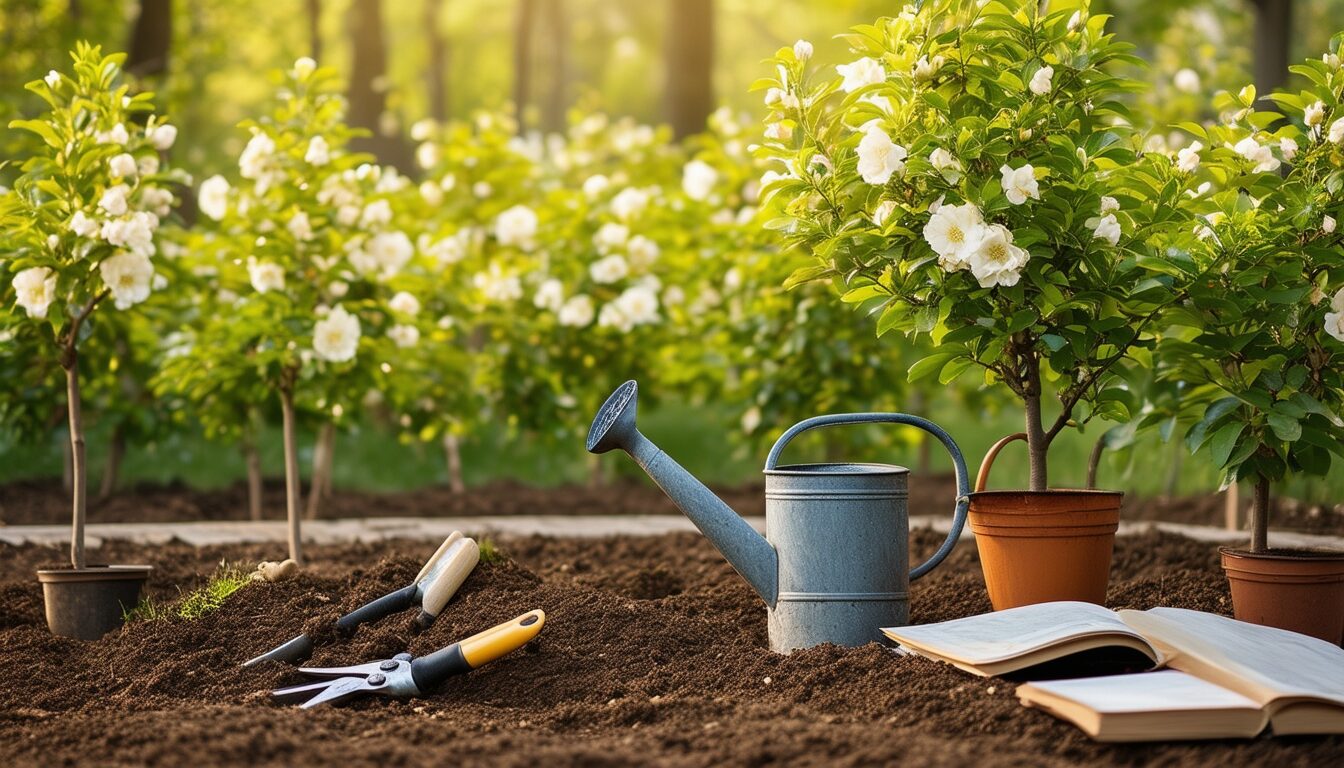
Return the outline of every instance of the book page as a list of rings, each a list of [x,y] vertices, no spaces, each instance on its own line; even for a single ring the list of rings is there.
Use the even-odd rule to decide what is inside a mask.
[[[1170,657],[1168,665],[1237,691],[1263,705],[1282,698],[1309,697],[1327,700],[1344,706],[1344,649],[1322,640],[1279,629],[1242,622],[1223,616],[1192,610],[1159,607],[1144,611],[1121,610],[1119,616]]]
[[[1087,602],[1052,602],[1021,607],[933,624],[886,628],[882,630],[887,636],[904,645],[933,650],[939,654],[973,664],[984,664],[1011,659],[1076,638],[1094,635],[1120,635],[1134,638],[1145,644],[1146,640],[1109,609]]]
[[[1237,709],[1260,711],[1260,705],[1247,697],[1189,674],[1173,670],[1164,670],[1155,672],[1077,679],[1027,683],[1017,689],[1019,698],[1030,700],[1034,690],[1073,701],[1102,714]]]

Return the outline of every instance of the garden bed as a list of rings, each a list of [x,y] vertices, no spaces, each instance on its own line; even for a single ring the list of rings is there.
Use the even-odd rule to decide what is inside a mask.
[[[783,657],[765,651],[765,609],[702,538],[683,535],[585,540],[526,538],[500,541],[506,559],[479,566],[435,625],[421,636],[410,632],[410,612],[362,629],[348,642],[320,648],[312,662],[331,666],[385,657],[405,649],[420,655],[532,608],[544,608],[549,619],[539,639],[525,650],[448,684],[431,696],[407,702],[374,698],[311,712],[271,705],[265,692],[298,678],[280,663],[242,670],[239,662],[372,596],[409,583],[435,542],[388,542],[310,548],[312,564],[296,582],[246,587],[203,619],[141,621],[91,644],[48,635],[33,568],[60,560],[57,551],[33,546],[0,548],[0,659],[8,673],[0,682],[0,759],[5,765],[102,764],[189,764],[497,765],[653,763],[671,765],[797,763],[853,765],[897,762],[924,765],[1208,764],[1323,765],[1344,762],[1344,736],[1117,747],[1094,744],[1073,727],[1017,705],[1010,681],[975,678],[925,659],[899,657],[876,644],[853,650],[823,647]],[[1231,608],[1213,547],[1164,533],[1118,539],[1109,602],[1114,607],[1178,606],[1227,613]],[[157,565],[149,590],[162,602],[201,583],[221,560],[244,563],[278,554],[273,546],[154,547],[109,541],[94,558]],[[972,546],[962,545],[946,563],[913,589],[912,620],[921,624],[989,610]],[[941,536],[918,530],[913,537],[917,554],[931,553]]]

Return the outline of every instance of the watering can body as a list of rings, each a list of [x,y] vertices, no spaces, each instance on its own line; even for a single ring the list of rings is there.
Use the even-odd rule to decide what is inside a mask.
[[[962,455],[948,434],[927,420],[904,414],[865,413],[812,417],[789,428],[772,449],[765,466],[766,536],[762,537],[734,511],[639,432],[634,426],[636,385],[632,380],[619,387],[601,408],[588,435],[588,450],[598,454],[618,447],[628,452],[720,551],[766,602],[769,612],[768,632],[771,650],[783,653],[824,643],[852,646],[883,640],[880,627],[905,625],[909,617],[909,583],[935,567],[954,547],[965,520],[969,487]],[[894,465],[850,463],[779,465],[778,460],[785,446],[800,433],[825,426],[876,422],[908,424],[933,433],[953,456],[959,490],[951,531],[937,553],[912,571],[909,566],[908,515],[908,469]]]

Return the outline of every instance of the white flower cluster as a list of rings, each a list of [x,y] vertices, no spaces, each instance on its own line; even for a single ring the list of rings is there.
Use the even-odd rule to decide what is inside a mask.
[[[1326,313],[1324,323],[1326,333],[1338,341],[1344,342],[1344,288],[1340,288],[1331,299],[1331,311]]]
[[[923,236],[938,256],[939,265],[947,272],[969,269],[982,287],[1011,286],[1018,282],[1021,270],[1029,260],[1029,252],[1013,243],[1013,234],[1004,225],[987,223],[978,207],[969,202],[959,205],[940,205],[923,230]]]

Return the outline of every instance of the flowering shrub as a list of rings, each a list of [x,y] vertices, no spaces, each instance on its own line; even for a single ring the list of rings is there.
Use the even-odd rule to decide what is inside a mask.
[[[42,150],[27,160],[12,190],[0,197],[0,268],[5,274],[5,305],[16,309],[5,322],[16,327],[5,332],[28,353],[49,350],[64,370],[74,472],[72,562],[77,569],[84,566],[83,527],[86,504],[86,478],[79,367],[81,345],[92,333],[92,314],[103,302],[126,311],[146,300],[161,283],[152,260],[157,251],[154,234],[176,200],[168,185],[186,180],[162,167],[161,153],[174,145],[176,129],[154,114],[151,94],[131,94],[128,87],[119,83],[124,55],[103,55],[99,48],[81,44],[74,54],[73,76],[54,70],[27,88],[45,101],[50,109],[38,118],[11,122],[11,127],[31,132],[42,140]]]
[[[842,288],[843,299],[874,314],[879,335],[895,330],[912,337],[927,335],[936,345],[909,369],[911,381],[932,377],[947,385],[972,368],[983,371],[986,384],[1002,384],[1024,403],[1031,455],[1031,489],[1047,488],[1047,448],[1064,428],[1098,417],[1126,421],[1135,404],[1114,375],[1117,364],[1147,364],[1159,318],[1195,276],[1195,267],[1186,256],[1149,247],[1152,235],[1180,223],[1178,170],[1163,156],[1141,154],[1119,98],[1137,86],[1109,73],[1109,64],[1136,60],[1104,30],[1105,18],[1080,11],[1038,12],[1037,4],[935,0],[847,34],[857,59],[835,68],[835,78],[817,72],[797,48],[778,52],[775,77],[758,82],[773,107],[761,156],[774,162],[763,189],[786,241],[815,254],[816,264],[793,273],[790,283],[829,279]],[[1059,414],[1046,422],[1041,404],[1048,387],[1057,393]]]

